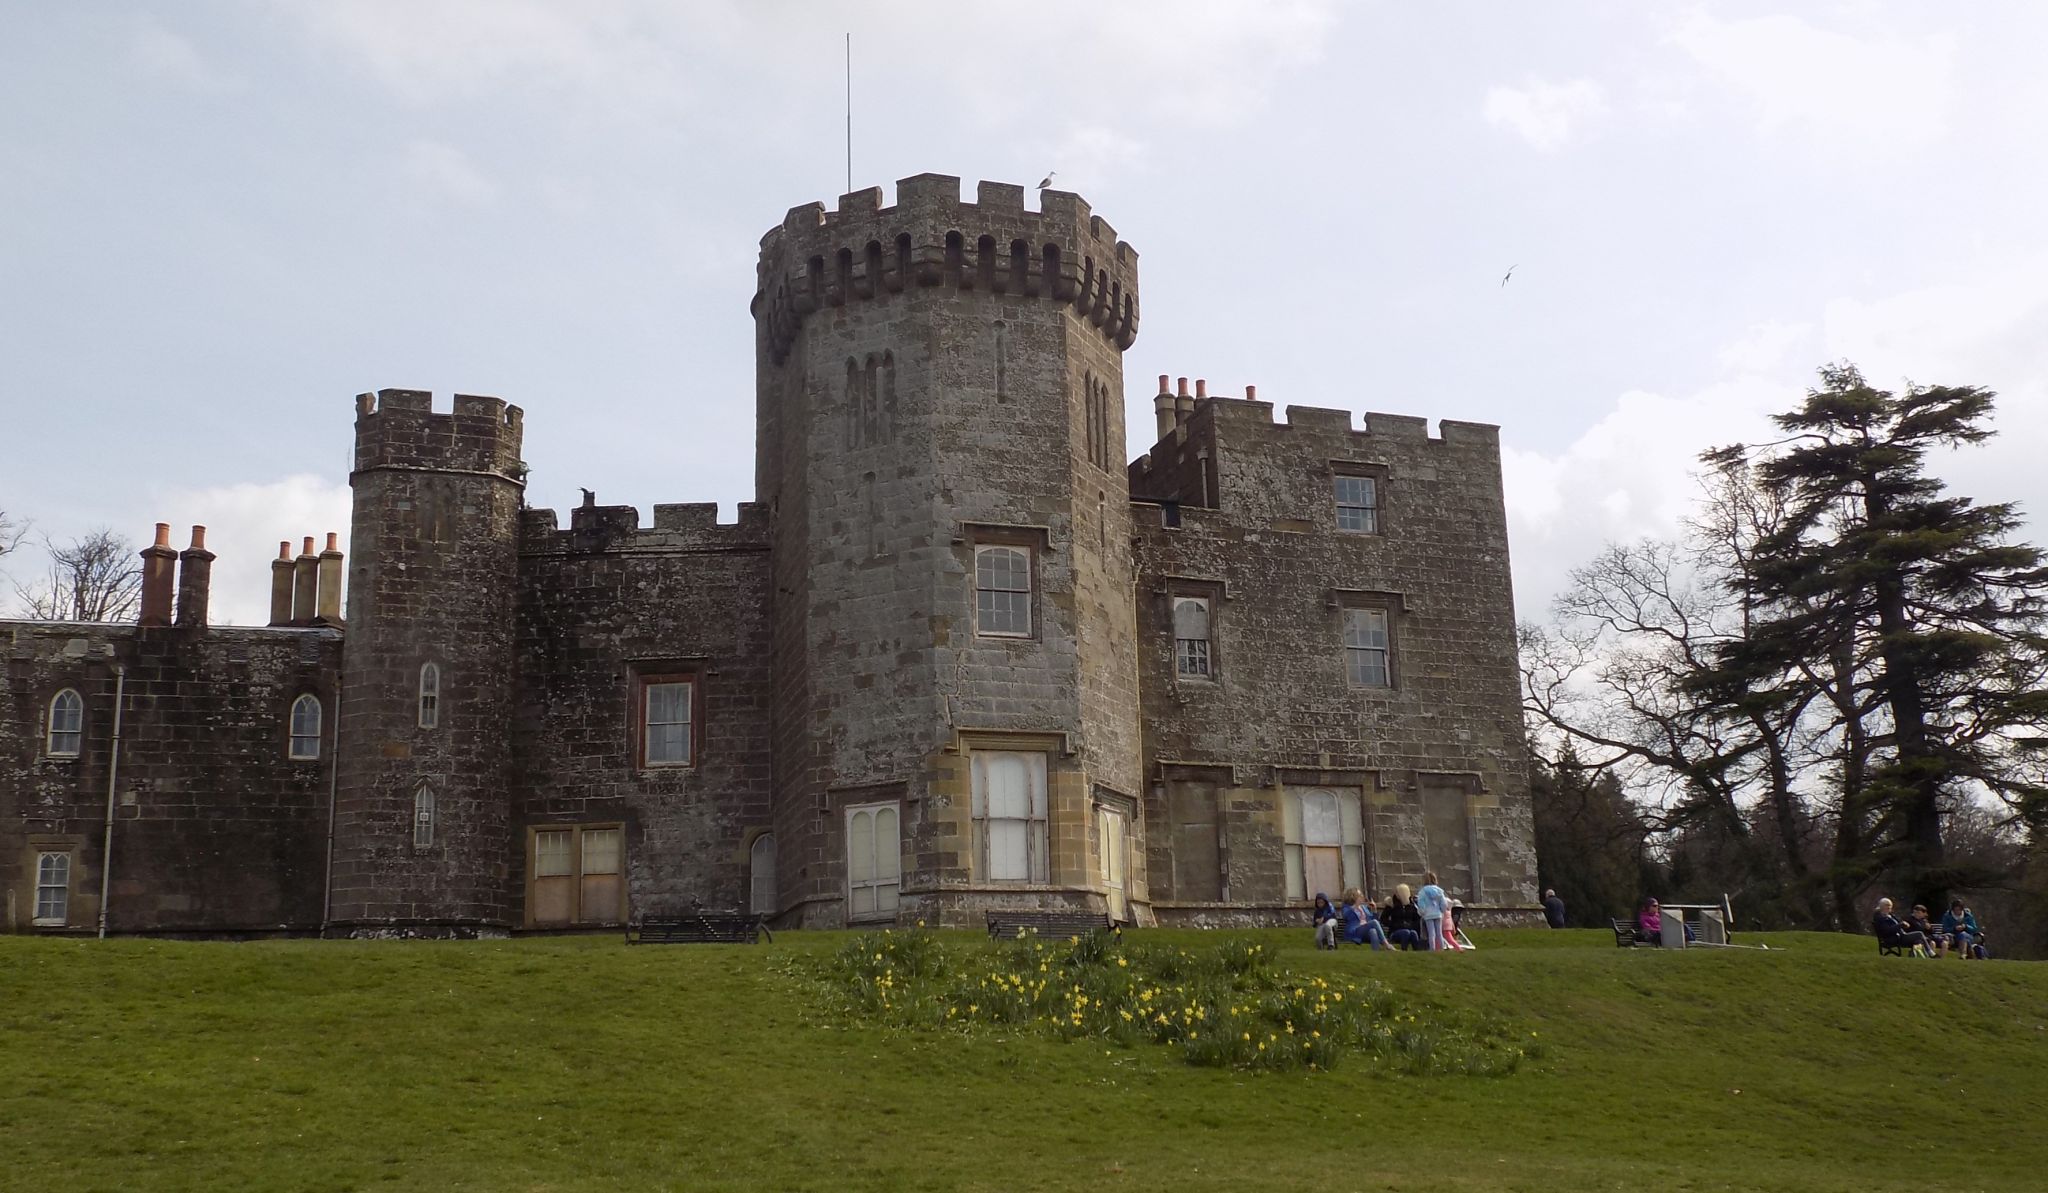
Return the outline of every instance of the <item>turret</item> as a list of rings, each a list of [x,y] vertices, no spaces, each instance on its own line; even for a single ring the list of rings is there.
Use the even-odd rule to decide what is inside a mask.
[[[1101,906],[1107,898],[1096,812],[1133,815],[1139,787],[1122,360],[1138,329],[1137,253],[1076,195],[1045,190],[1031,212],[1022,186],[983,182],[968,204],[955,177],[925,174],[899,181],[891,207],[878,187],[795,209],[762,239],[756,298],[759,498],[773,509],[776,605],[777,838],[786,903],[820,923],[890,915],[887,896],[846,893],[901,867],[899,915],[963,922],[991,903]],[[987,783],[1022,774],[1025,824],[1015,857],[1000,824],[992,847]]]
[[[511,860],[508,758],[513,654],[512,605],[521,492],[521,411],[495,398],[456,395],[451,413],[436,413],[425,391],[384,390],[357,398],[354,493],[338,752],[333,873],[328,931],[335,933],[467,934],[503,932],[513,919],[506,877]],[[336,571],[342,563],[333,543],[312,565]],[[307,617],[334,616],[315,602]]]

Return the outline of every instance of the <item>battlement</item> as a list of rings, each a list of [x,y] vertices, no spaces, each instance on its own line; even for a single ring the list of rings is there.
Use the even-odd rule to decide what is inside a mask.
[[[519,547],[521,555],[612,553],[676,553],[766,550],[770,541],[767,508],[751,501],[740,503],[736,522],[719,522],[717,502],[655,504],[652,527],[642,528],[639,508],[629,505],[598,505],[590,493],[584,504],[571,510],[569,527],[562,530],[557,512],[546,507],[520,510]]]
[[[487,473],[523,485],[525,472],[521,457],[523,410],[494,397],[454,394],[452,412],[433,411],[433,395],[427,391],[387,389],[357,395],[355,470],[398,469]]]
[[[818,202],[797,207],[763,237],[752,309],[776,364],[785,358],[804,319],[822,308],[879,300],[911,288],[942,287],[1068,304],[1121,351],[1135,342],[1138,326],[1136,252],[1075,193],[1043,190],[1039,212],[1026,210],[1024,186],[981,181],[975,203],[962,202],[958,177],[925,173],[898,182],[895,205],[884,207],[879,186],[842,195],[834,212]]]

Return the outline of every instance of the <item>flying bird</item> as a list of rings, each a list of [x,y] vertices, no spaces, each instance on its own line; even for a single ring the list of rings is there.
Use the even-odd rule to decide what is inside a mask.
[[[1056,171],[1049,171],[1045,177],[1037,184],[1037,188],[1043,190],[1050,187],[1056,175]]]
[[[1519,267],[1518,264],[1512,265],[1508,271],[1503,276],[1499,284],[1503,289],[1513,275],[1515,269]]]

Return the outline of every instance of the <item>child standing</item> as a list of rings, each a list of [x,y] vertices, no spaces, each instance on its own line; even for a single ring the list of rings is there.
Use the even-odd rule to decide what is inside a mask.
[[[1433,951],[1444,949],[1444,921],[1449,912],[1448,895],[1438,883],[1438,877],[1433,870],[1424,873],[1424,885],[1416,896],[1416,905],[1422,919],[1427,948]]]

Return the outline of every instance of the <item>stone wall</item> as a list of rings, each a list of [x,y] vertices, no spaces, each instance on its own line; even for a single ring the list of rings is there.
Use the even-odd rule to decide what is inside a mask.
[[[591,504],[572,512],[570,528],[559,530],[552,510],[527,510],[523,516],[517,608],[518,677],[514,707],[514,772],[520,776],[514,817],[522,832],[512,851],[515,893],[527,891],[525,830],[550,825],[617,823],[625,828],[628,909],[633,915],[748,907],[749,854],[756,835],[771,828],[771,718],[770,573],[765,510],[743,504],[737,524],[718,524],[716,505],[656,505],[652,528],[639,528],[637,510]],[[695,764],[684,767],[641,766],[635,683],[651,674],[692,676],[700,685]],[[522,903],[521,924],[531,925],[533,908]]]
[[[0,893],[0,931],[31,930],[37,852],[59,848],[72,853],[68,923],[60,930],[93,931],[99,912],[117,665],[124,694],[108,919],[109,931],[218,934],[311,933],[321,919],[340,633],[329,629],[142,628],[120,625],[0,622]],[[51,758],[45,748],[50,701],[64,687],[84,697],[83,747],[76,758]],[[291,705],[306,693],[320,699],[323,713],[319,758],[300,762],[288,758]]]

